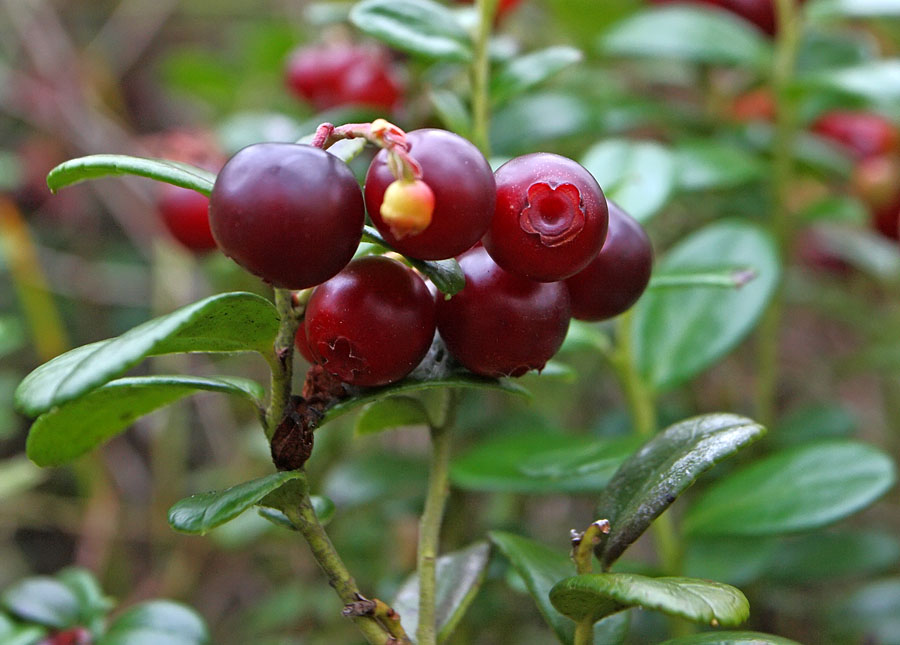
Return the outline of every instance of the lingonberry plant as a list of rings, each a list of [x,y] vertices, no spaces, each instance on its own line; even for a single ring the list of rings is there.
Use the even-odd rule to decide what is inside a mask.
[[[198,392],[228,394],[257,443],[225,439],[223,406],[205,410],[204,436],[216,474],[186,478],[181,470],[204,457],[175,431],[177,407],[153,448],[154,507],[179,534],[186,548],[159,577],[168,580],[233,569],[250,572],[244,595],[257,595],[257,570],[303,582],[263,601],[261,613],[209,624],[222,642],[367,642],[381,645],[515,642],[791,645],[797,642],[889,642],[897,619],[882,608],[900,606],[900,584],[895,577],[843,594],[835,580],[889,572],[900,560],[897,538],[864,528],[825,529],[872,505],[895,484],[895,465],[889,452],[849,437],[854,424],[825,387],[821,343],[807,364],[779,339],[804,321],[794,312],[823,302],[836,319],[853,315],[864,348],[837,367],[896,369],[896,305],[900,249],[865,228],[868,207],[878,223],[894,208],[897,91],[883,89],[898,69],[852,36],[815,27],[822,16],[866,14],[869,3],[779,1],[610,3],[595,54],[560,45],[522,53],[505,38],[491,39],[499,11],[518,3],[477,0],[472,8],[426,0],[362,0],[345,14],[331,6],[323,45],[303,46],[287,56],[287,85],[316,110],[374,107],[384,114],[344,119],[314,117],[283,136],[241,136],[219,172],[181,158],[93,154],[57,165],[46,179],[53,192],[86,180],[124,173],[158,180],[174,205],[159,209],[174,236],[190,249],[214,248],[193,266],[214,285],[204,298],[162,311],[128,331],[59,354],[26,375],[14,393],[17,409],[33,420],[24,449],[39,467],[77,463],[146,416]],[[112,617],[97,583],[80,570],[64,570],[55,578],[26,578],[0,595],[0,636],[26,645],[200,645],[213,641],[199,617],[180,605],[150,602]],[[843,277],[808,275],[790,255],[806,231],[815,231],[848,271]],[[245,556],[203,566],[210,539],[225,544],[253,521],[249,543],[273,539],[260,561]],[[400,106],[401,83],[390,60],[407,62],[408,94]],[[15,233],[15,209],[0,200],[0,225]],[[230,613],[230,600],[201,601],[199,609]],[[286,633],[260,635],[286,614]],[[508,18],[541,14],[528,2]],[[813,603],[838,616],[813,620]],[[256,354],[260,365],[238,362],[234,354]],[[425,439],[392,430],[411,427],[427,432]],[[856,292],[880,298],[860,307]],[[295,555],[292,538],[309,546]],[[122,459],[113,471],[138,467]],[[737,349],[752,334],[753,349]]]

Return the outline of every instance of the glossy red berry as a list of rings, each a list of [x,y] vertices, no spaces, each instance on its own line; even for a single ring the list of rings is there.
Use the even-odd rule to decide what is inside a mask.
[[[401,380],[421,362],[430,347],[435,331],[435,309],[431,294],[422,279],[414,272],[399,262],[385,257],[373,256],[355,260],[336,276],[315,289],[308,303],[305,318],[305,327],[310,351],[318,364],[345,382],[359,386],[380,386]]]
[[[296,289],[307,288],[321,283],[333,276],[350,261],[360,241],[364,219],[364,207],[360,189],[353,174],[344,162],[323,150],[303,145],[283,143],[262,143],[246,147],[233,156],[218,175],[210,199],[209,219],[213,235],[223,252],[249,271],[277,287]]]
[[[608,218],[607,204],[600,187],[590,172],[572,159],[549,153],[536,153],[514,158],[499,168],[495,174],[497,197],[494,217],[489,230],[483,239],[484,246],[495,262],[506,270],[534,280],[547,282],[560,280],[579,272],[598,254],[606,237]]]
[[[858,159],[865,159],[891,153],[897,149],[900,136],[895,125],[880,115],[862,111],[834,110],[821,115],[812,125],[813,131],[844,146]]]
[[[504,270],[494,262],[483,247],[476,247],[460,257],[459,262],[466,279],[466,287],[447,301],[441,293],[436,295],[438,329],[450,353],[470,371],[490,377],[519,376],[531,370],[540,370],[557,351],[565,338],[570,318],[570,297],[563,282],[547,283],[536,282]]]
[[[584,269],[565,281],[571,298],[572,316],[580,320],[597,321],[614,317],[629,309],[638,299],[648,285],[652,271],[653,255],[650,241],[640,224],[628,215],[614,203],[609,202],[609,229],[606,241],[598,256]]]
[[[387,153],[383,150],[376,155],[368,170],[365,187],[366,208],[373,222],[388,243],[403,254],[420,259],[435,260],[453,257],[472,247],[488,228],[494,213],[495,193],[494,176],[486,159],[472,143],[453,133],[437,129],[420,129],[407,133],[411,158],[421,166],[422,179],[432,191],[434,198],[434,208],[430,225],[420,233],[396,237],[382,217],[381,209],[386,189],[396,180],[387,165]]]
[[[295,335],[295,346],[297,350],[306,361],[310,363],[315,363],[315,360],[309,346],[304,322],[301,322]]]
[[[166,227],[175,239],[188,249],[198,253],[202,253],[216,248],[216,242],[211,233],[208,214],[209,198],[193,190],[183,188],[169,184],[162,184],[159,199],[157,205],[160,216]]]
[[[295,50],[288,59],[286,70],[286,84],[298,95],[311,103],[318,110],[347,105],[362,105],[390,110],[398,103],[401,93],[401,85],[391,69],[386,52],[378,48],[338,43],[325,45],[302,47]]]

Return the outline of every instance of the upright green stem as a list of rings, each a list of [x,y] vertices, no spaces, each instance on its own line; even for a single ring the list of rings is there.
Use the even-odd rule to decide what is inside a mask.
[[[283,414],[291,395],[293,355],[294,340],[299,324],[293,308],[292,293],[288,289],[276,289],[274,294],[276,307],[281,321],[274,345],[273,355],[270,359],[271,375],[270,400],[265,416],[265,429],[267,438],[271,440],[275,430],[281,420]]]
[[[594,640],[593,636],[594,628],[593,622],[589,619],[576,623],[575,633],[574,634],[573,645],[594,645]]]
[[[786,259],[792,236],[789,201],[794,171],[793,147],[797,128],[794,101],[790,93],[794,78],[800,35],[800,19],[796,0],[776,0],[778,29],[772,73],[772,82],[777,108],[773,148],[772,177],[773,206],[771,211],[770,228],[775,238],[782,261]],[[780,288],[761,321],[759,332],[759,354],[756,411],[757,420],[764,425],[771,426],[775,418],[778,375],[778,335],[783,305]]]
[[[436,645],[437,641],[436,610],[436,562],[438,554],[441,524],[449,491],[449,464],[451,448],[451,431],[455,418],[456,396],[452,390],[446,390],[445,410],[442,419],[431,428],[432,452],[429,473],[429,479],[424,509],[420,522],[417,561],[419,584],[419,621],[416,635],[418,645]]]
[[[490,109],[489,84],[490,80],[490,62],[488,52],[489,40],[497,7],[498,0],[476,0],[476,10],[479,18],[473,46],[473,59],[471,68],[472,140],[485,156],[490,155],[489,131]]]

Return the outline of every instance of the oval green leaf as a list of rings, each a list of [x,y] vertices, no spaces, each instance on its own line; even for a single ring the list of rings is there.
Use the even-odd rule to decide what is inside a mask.
[[[637,367],[649,383],[660,389],[670,388],[685,382],[711,365],[729,352],[749,334],[773,297],[779,280],[780,268],[776,247],[769,234],[752,225],[736,221],[723,221],[706,226],[679,243],[658,263],[657,270],[662,273],[719,269],[725,259],[729,265],[746,267],[754,271],[756,278],[740,290],[702,289],[655,290],[644,295],[634,309],[633,328]]]
[[[827,609],[827,621],[832,642],[847,643],[861,643],[871,638],[876,643],[892,643],[900,631],[900,578],[892,577],[867,584],[840,598]]]
[[[733,188],[761,179],[765,176],[766,166],[759,157],[738,146],[714,140],[693,140],[679,144],[674,150],[678,189],[684,191],[717,190]]]
[[[596,621],[625,609],[636,606],[660,611],[667,614],[710,625],[735,626],[744,622],[749,616],[749,603],[740,590],[725,584],[692,578],[676,577],[651,578],[635,574],[615,573],[577,575],[560,581],[549,592],[550,601],[557,610],[577,622],[585,620]]]
[[[463,62],[469,61],[473,55],[470,37],[453,12],[446,7],[430,0],[364,0],[354,6],[350,13],[350,21],[359,29],[368,35],[378,39],[399,50],[429,59]]]
[[[563,645],[572,645],[574,638],[574,623],[556,610],[549,600],[549,593],[554,584],[567,577],[571,576],[574,566],[568,555],[562,549],[556,550],[528,538],[501,531],[489,532],[489,537],[509,561],[512,566],[523,580],[530,594],[535,601],[541,614]],[[625,637],[629,621],[627,614],[620,614],[598,622],[594,627],[594,639],[596,643],[612,644],[621,642]]]
[[[601,37],[600,48],[604,53],[615,56],[646,57],[702,63],[741,66],[763,70],[768,66],[772,51],[770,43],[749,23],[728,12],[709,7],[696,7],[685,4],[647,9],[636,13],[614,25]]]
[[[209,633],[204,621],[194,610],[184,605],[166,600],[154,600],[137,605],[122,613],[111,625],[97,645],[141,645],[155,643],[162,645],[203,645],[209,642]]]
[[[39,645],[44,642],[47,632],[44,628],[32,625],[27,626],[14,626],[9,633],[0,633],[0,635],[3,639],[2,643],[5,645]]]
[[[780,539],[776,537],[758,538],[723,536],[695,537],[686,544],[683,559],[683,573],[691,577],[714,580],[741,587],[753,583],[761,577],[780,546]]]
[[[574,47],[566,46],[552,46],[514,58],[504,63],[497,71],[492,78],[490,91],[493,100],[498,103],[506,101],[542,83],[570,65],[580,62],[583,58],[582,52]]]
[[[55,629],[64,629],[77,624],[80,614],[79,597],[67,586],[54,578],[39,576],[24,579],[8,587],[0,597],[0,605],[5,611],[22,620]]]
[[[843,578],[872,576],[887,571],[900,560],[900,542],[892,535],[883,532],[863,531],[857,532],[843,531],[839,532],[818,532],[788,540],[781,545],[766,572],[766,579],[791,585],[835,580]]]
[[[396,396],[373,402],[365,406],[355,422],[354,433],[358,435],[374,434],[386,430],[407,426],[428,426],[430,422],[427,412],[421,403],[417,399],[406,396]]]
[[[87,180],[111,176],[130,175],[146,177],[196,191],[207,196],[211,193],[215,179],[215,175],[203,169],[179,162],[159,159],[154,159],[112,154],[98,154],[69,160],[53,168],[48,175],[47,184],[51,191],[55,192],[62,188]]]
[[[77,348],[57,357],[34,370],[22,381],[15,393],[16,407],[25,414],[34,417],[80,396],[122,374],[139,363],[147,356],[183,352],[229,352],[256,351],[267,357],[271,352],[278,326],[278,313],[268,300],[250,293],[236,292],[212,296],[140,325],[118,337]]]
[[[705,471],[763,436],[766,429],[749,419],[731,414],[710,414],[686,420],[670,427],[653,438],[619,468],[600,497],[596,517],[610,520],[610,531],[594,549],[604,568],[608,568],[649,526],[675,499]]]
[[[735,631],[712,632],[692,635],[668,640],[659,645],[801,645],[795,641],[778,636],[757,632]]]
[[[194,495],[181,500],[171,507],[168,513],[168,522],[173,529],[182,533],[202,534],[233,519],[259,502],[269,494],[277,490],[287,482],[304,476],[303,471],[280,471],[261,478],[242,483],[221,491],[213,491]]]
[[[802,80],[813,88],[831,90],[863,100],[875,107],[896,110],[900,105],[900,59],[878,59],[860,65],[830,70],[808,76]]]
[[[684,530],[690,534],[760,536],[795,532],[822,527],[848,516],[870,505],[892,487],[896,477],[894,464],[890,457],[875,447],[852,441],[826,441],[813,444],[805,444],[770,456],[738,471],[719,481],[694,502],[684,518]]]
[[[591,146],[581,160],[581,164],[590,171],[602,188],[607,198],[615,202],[625,211],[641,223],[645,222],[662,209],[668,201],[676,184],[677,175],[673,156],[667,148],[655,142],[620,139],[609,139]]]
[[[122,378],[104,385],[75,400],[55,408],[39,417],[30,429],[26,445],[27,456],[40,466],[56,466],[67,462],[87,452],[130,426],[137,418],[199,391],[209,391],[235,395],[249,399],[257,405],[264,394],[261,386],[251,381],[229,377],[216,379],[188,376],[152,376]]]
[[[465,548],[439,557],[436,562],[435,616],[438,633],[438,639],[442,641],[448,638],[473,601],[484,579],[489,558],[490,546],[485,542],[479,542]],[[407,634],[415,634],[418,626],[418,611],[419,591],[418,574],[412,574],[401,586],[391,606],[400,614],[402,624]]]

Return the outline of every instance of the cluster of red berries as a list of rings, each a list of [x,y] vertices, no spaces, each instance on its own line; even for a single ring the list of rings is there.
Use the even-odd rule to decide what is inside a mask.
[[[650,280],[652,249],[642,227],[605,198],[594,177],[576,162],[556,154],[536,153],[512,159],[494,173],[479,149],[463,138],[444,130],[422,129],[404,135],[405,154],[418,173],[416,180],[402,179],[389,149],[380,150],[369,167],[363,194],[347,165],[323,149],[306,145],[274,143],[255,144],[238,152],[220,171],[211,196],[209,218],[218,247],[244,267],[277,287],[299,290],[315,286],[309,298],[296,344],[305,356],[345,382],[360,386],[377,386],[401,380],[423,360],[438,330],[450,354],[472,372],[490,377],[515,376],[543,367],[561,346],[571,317],[597,321],[622,313],[636,301]],[[386,241],[403,255],[423,260],[457,259],[467,282],[463,290],[449,298],[427,284],[421,275],[398,260],[382,256],[351,260],[360,241],[366,211]],[[413,219],[425,214],[426,226],[410,231],[384,215],[406,208]],[[423,184],[428,199],[417,199]]]

